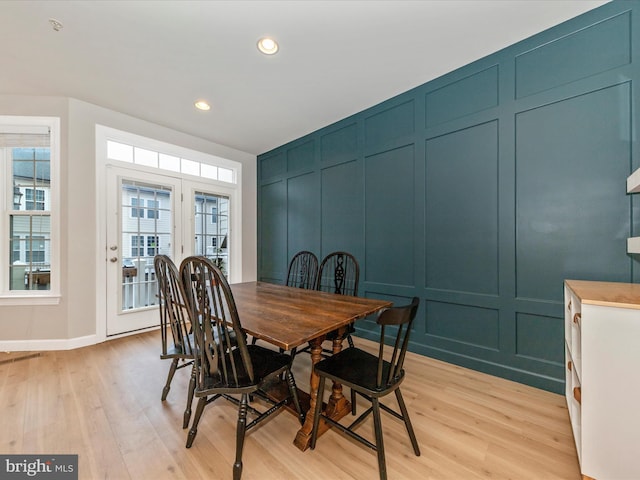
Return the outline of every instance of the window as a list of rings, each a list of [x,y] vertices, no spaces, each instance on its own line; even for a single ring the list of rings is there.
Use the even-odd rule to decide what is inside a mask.
[[[147,200],[147,218],[152,219],[159,219],[159,214],[160,202],[156,200]]]
[[[148,257],[152,257],[156,255],[157,250],[159,246],[159,237],[157,236],[147,236],[147,255]]]
[[[237,174],[235,169],[224,166],[229,164],[228,160],[218,157],[210,156],[214,163],[219,163],[219,165],[212,165],[209,163],[179,157],[165,153],[138,147],[112,140],[107,140],[107,158],[113,160],[190,175],[231,184],[237,184]]]
[[[144,236],[133,235],[131,238],[131,257],[144,257]]]
[[[23,298],[25,303],[34,303],[33,296],[54,298],[59,291],[58,252],[58,191],[57,178],[59,151],[59,119],[51,117],[32,117],[0,116],[0,197],[5,199],[0,205],[2,216],[0,220],[1,243],[0,248],[0,304],[22,303],[18,298]],[[58,300],[38,300],[39,303],[52,303]]]
[[[144,200],[142,200],[138,199],[140,198],[134,197],[130,199],[131,210],[130,208],[131,216],[131,218],[144,218],[144,208],[136,208],[139,206],[143,206],[144,204]]]
[[[196,255],[204,255],[211,259],[226,274],[228,271],[228,262],[227,237],[229,233],[229,215],[230,201],[229,197],[201,192],[195,192],[194,201],[195,237]]]
[[[151,235],[146,236],[142,235],[130,235],[131,247],[131,257],[145,257],[145,244],[146,246],[146,257],[152,257],[159,253],[159,247],[160,245],[159,236]]]
[[[45,210],[45,191],[40,189],[35,190],[30,188],[25,189],[26,210]]]
[[[159,200],[145,199],[138,196],[134,196],[128,199],[130,207],[130,218],[138,218],[159,219],[160,217],[161,204]],[[149,192],[131,189],[134,195],[142,195],[149,194]]]
[[[45,264],[45,236],[32,236],[30,240],[31,244],[31,248],[27,250],[27,262],[35,264]]]
[[[20,241],[14,241],[12,238],[11,242],[12,246],[12,254],[11,258],[10,263],[13,264],[20,261],[21,251],[20,245]]]

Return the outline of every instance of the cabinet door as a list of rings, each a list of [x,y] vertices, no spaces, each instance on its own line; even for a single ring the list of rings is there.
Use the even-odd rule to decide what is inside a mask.
[[[581,336],[582,374],[581,380],[582,394],[581,414],[582,432],[581,440],[582,456],[582,473],[594,478],[640,478],[640,463],[638,459],[638,447],[640,443],[640,418],[637,414],[637,408],[640,403],[640,384],[637,380],[640,363],[640,310],[635,309],[589,305],[582,306]]]

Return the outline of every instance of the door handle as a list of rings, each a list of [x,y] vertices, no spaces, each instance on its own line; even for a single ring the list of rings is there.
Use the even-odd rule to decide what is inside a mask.
[[[116,257],[111,257],[110,260],[110,262],[114,263],[118,261],[118,258]]]

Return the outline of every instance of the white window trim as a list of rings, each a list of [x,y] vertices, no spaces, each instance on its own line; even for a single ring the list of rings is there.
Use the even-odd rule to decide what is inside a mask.
[[[50,211],[51,237],[51,277],[50,290],[27,290],[23,291],[9,290],[9,286],[6,271],[10,261],[9,236],[9,202],[13,203],[13,191],[4,191],[8,188],[5,180],[11,178],[11,166],[9,161],[5,162],[5,170],[2,172],[5,184],[0,188],[5,192],[1,206],[0,232],[4,232],[0,241],[0,268],[2,272],[0,276],[0,306],[35,305],[55,305],[60,303],[60,272],[61,268],[60,255],[60,146],[60,119],[56,117],[10,116],[0,116],[0,125],[25,126],[48,126],[50,130],[50,193],[51,207]]]

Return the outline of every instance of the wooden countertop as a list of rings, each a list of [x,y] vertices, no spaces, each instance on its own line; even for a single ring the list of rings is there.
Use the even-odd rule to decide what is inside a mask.
[[[565,280],[565,285],[577,295],[583,304],[597,305],[636,309],[640,309],[640,284],[636,284],[617,282],[583,281],[585,280]]]

